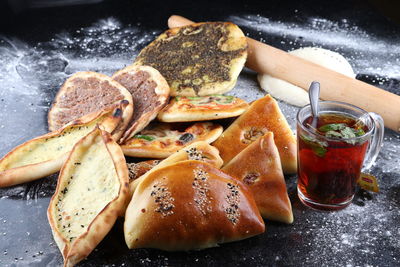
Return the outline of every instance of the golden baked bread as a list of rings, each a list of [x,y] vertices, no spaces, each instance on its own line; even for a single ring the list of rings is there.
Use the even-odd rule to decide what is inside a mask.
[[[216,246],[221,243],[236,241],[250,237],[264,232],[265,226],[256,206],[250,190],[239,181],[231,177],[208,163],[197,161],[184,161],[155,170],[149,175],[138,186],[130,202],[125,215],[124,230],[125,240],[129,248],[155,248],[169,251],[202,249]]]
[[[130,183],[132,182],[149,171],[160,163],[160,160],[145,160],[147,161],[143,161],[135,163],[127,163],[127,165],[129,173],[129,179]]]
[[[143,180],[152,172],[160,168],[177,163],[178,162],[188,160],[196,160],[206,162],[218,168],[222,167],[223,161],[219,155],[219,151],[214,147],[210,145],[204,141],[197,141],[178,151],[174,153],[165,159],[160,162],[150,170],[137,179],[130,182],[130,193],[132,194],[139,183]]]
[[[259,137],[270,131],[274,133],[274,140],[279,152],[283,171],[286,174],[294,174],[297,170],[296,139],[277,103],[269,94],[252,103],[245,113],[244,113],[229,126],[213,144],[220,152],[225,165],[235,156]]]
[[[168,102],[170,89],[167,82],[161,74],[155,69],[149,66],[135,66],[131,65],[115,73],[111,78],[121,84],[132,94],[134,105],[134,114],[131,121],[130,121],[127,129],[120,141],[122,143],[132,137],[137,133],[142,130],[156,117],[158,113]]]
[[[227,164],[221,170],[238,179],[248,186],[252,192],[258,208],[263,218],[286,223],[293,223],[293,217],[291,205],[288,195],[285,181],[282,170],[279,154],[275,145],[272,132],[267,132],[264,136],[260,137],[243,150],[237,155]]]
[[[122,100],[126,100],[130,103],[125,110],[122,120],[121,128],[125,129],[133,115],[132,96],[126,88],[108,76],[99,73],[86,71],[87,72],[77,72],[67,79],[59,90],[48,113],[48,126],[50,131],[54,131],[74,120],[81,118],[86,115],[95,112],[100,111],[111,105],[118,103]]]
[[[128,198],[128,172],[124,156],[119,146],[107,132],[96,128],[78,142],[74,147],[60,172],[56,190],[50,202],[47,213],[53,236],[64,258],[64,266],[73,266],[88,256],[91,252],[110,230],[114,224],[119,214],[123,214]]]
[[[125,108],[129,104],[124,100],[123,103],[117,108],[110,107],[105,110],[92,113],[68,124],[62,128],[58,130],[30,140],[18,146],[3,157],[0,161],[0,187],[10,186],[35,180],[57,172],[61,167],[75,143],[94,129],[98,125],[107,132],[113,132],[120,124]]]
[[[177,28],[173,28],[166,31],[141,51],[134,64],[151,66],[158,70],[164,76],[171,88],[171,95],[194,96],[198,95],[202,96],[214,94],[222,94],[232,89],[236,82],[237,78],[245,63],[247,55],[247,42],[245,36],[238,26],[232,23],[226,22],[203,22]]]
[[[199,122],[193,124],[185,125],[181,124],[161,123],[152,123],[138,134],[121,145],[125,155],[133,157],[154,158],[162,159],[167,157],[184,147],[196,141],[205,141],[210,143],[216,140],[221,134],[223,130],[222,126],[211,122]]]
[[[246,110],[248,106],[247,102],[239,98],[233,96],[217,95],[211,95],[209,96],[188,97],[180,96],[174,97],[166,107],[161,110],[157,116],[158,120],[165,122],[176,122],[199,121],[206,121],[239,116]]]

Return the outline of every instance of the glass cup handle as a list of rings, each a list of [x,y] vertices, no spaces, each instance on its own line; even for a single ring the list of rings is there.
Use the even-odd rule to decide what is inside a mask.
[[[369,114],[372,118],[374,122],[374,131],[372,134],[372,138],[366,155],[364,161],[364,166],[362,170],[365,171],[371,168],[375,161],[379,153],[383,143],[384,133],[384,122],[381,116],[375,113],[371,112],[369,112]]]

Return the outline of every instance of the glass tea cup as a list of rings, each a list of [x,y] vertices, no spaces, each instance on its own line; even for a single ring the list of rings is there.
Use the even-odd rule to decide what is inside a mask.
[[[370,168],[378,156],[383,141],[384,129],[383,119],[377,114],[365,111],[350,104],[333,101],[319,101],[320,111],[317,126],[312,127],[312,119],[311,106],[307,105],[299,110],[297,117],[298,165],[298,195],[303,204],[315,209],[328,210],[336,210],[341,209],[349,205],[354,197],[356,184],[362,169],[366,170]]]

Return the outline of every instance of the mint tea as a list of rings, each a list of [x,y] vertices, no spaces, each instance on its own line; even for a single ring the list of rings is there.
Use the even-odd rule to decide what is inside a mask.
[[[362,138],[369,129],[363,122],[345,114],[335,113],[322,113],[318,118],[317,125],[312,126],[312,117],[310,116],[305,119],[302,124],[307,131],[300,129],[299,124],[297,129],[298,139],[298,189],[301,201],[307,200],[307,205],[313,207],[314,202],[320,209],[322,205],[330,208],[327,209],[335,209],[336,205],[348,205],[354,196],[356,183],[360,173],[369,142],[367,138]]]

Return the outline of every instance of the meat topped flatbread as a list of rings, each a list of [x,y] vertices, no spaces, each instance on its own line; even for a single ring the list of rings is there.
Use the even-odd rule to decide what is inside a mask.
[[[125,99],[129,104],[125,110],[122,124],[119,128],[121,135],[127,126],[132,116],[133,110],[133,101],[130,92],[123,86],[106,75],[94,72],[77,72],[67,79],[58,92],[54,100],[51,108],[48,114],[48,125],[50,131],[54,131],[60,128],[70,122],[76,120],[94,112],[100,111]]]
[[[246,110],[248,106],[247,102],[239,98],[233,96],[217,95],[211,95],[209,96],[191,97],[177,96],[171,100],[169,104],[158,114],[158,120],[165,122],[176,122],[195,121],[212,120],[233,117],[241,115]]]
[[[121,146],[125,155],[134,157],[157,158],[165,158],[184,147],[196,141],[204,141],[211,143],[219,137],[223,129],[220,125],[209,122],[202,123],[196,123],[180,130],[181,125],[162,123],[155,123],[151,124],[138,134],[136,135]]]
[[[147,66],[129,66],[115,73],[112,78],[127,88],[128,91],[132,94],[134,105],[134,112],[132,120],[129,123],[128,128],[119,142],[122,143],[132,137],[138,132],[145,128],[157,115],[158,112],[167,104],[170,91],[168,84],[162,75],[154,68]]]

